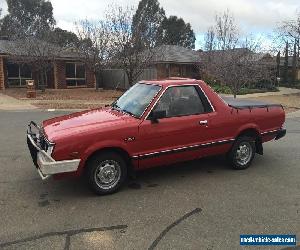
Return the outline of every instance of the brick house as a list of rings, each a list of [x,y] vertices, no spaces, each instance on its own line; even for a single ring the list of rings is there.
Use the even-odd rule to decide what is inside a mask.
[[[60,51],[58,56],[55,57],[52,67],[47,73],[45,79],[46,84],[45,85],[46,88],[61,89],[67,88],[86,87],[95,88],[95,77],[93,72],[85,65],[82,57],[77,53],[69,49],[69,50]],[[26,86],[26,80],[34,79],[37,84],[39,82],[37,75],[35,75],[29,65],[16,62],[16,54],[19,53],[16,49],[14,42],[4,39],[6,40],[0,40],[0,90],[3,90],[7,88],[18,88]]]
[[[156,49],[155,58],[154,56],[153,65],[156,70],[157,79],[162,79],[172,77],[199,78],[199,72],[198,67],[200,60],[200,56],[199,52],[184,47],[173,45],[162,45]]]
[[[155,48],[153,57],[148,68],[143,71],[136,81],[145,80],[160,79],[164,79],[172,77],[178,77],[198,79],[200,78],[199,71],[200,53],[196,51],[186,48],[180,46],[172,45],[163,45]],[[112,69],[107,69],[102,72],[102,80],[101,87],[111,89],[119,88],[120,89],[127,89],[130,87],[126,74],[124,70],[117,68]]]

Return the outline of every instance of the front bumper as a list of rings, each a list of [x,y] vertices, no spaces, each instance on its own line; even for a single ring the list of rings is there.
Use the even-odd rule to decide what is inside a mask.
[[[28,146],[33,162],[36,167],[40,177],[44,180],[55,174],[77,171],[80,161],[80,159],[69,160],[59,161],[55,161],[47,152],[42,149],[39,143],[39,134],[32,131],[32,126],[36,128],[37,131],[40,131],[40,129],[34,122],[30,122],[27,129],[27,142]]]

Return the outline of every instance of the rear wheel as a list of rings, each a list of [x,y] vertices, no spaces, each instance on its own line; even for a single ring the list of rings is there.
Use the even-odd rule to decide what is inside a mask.
[[[248,168],[251,164],[254,158],[256,150],[255,143],[255,139],[247,136],[242,136],[238,138],[237,139],[228,155],[229,161],[233,168],[238,170],[242,170]]]
[[[89,161],[87,166],[88,170],[87,174],[87,178],[89,185],[93,191],[100,195],[110,194],[116,192],[121,186],[124,182],[127,176],[127,168],[126,163],[122,157],[116,153],[112,152],[104,152],[95,156]]]

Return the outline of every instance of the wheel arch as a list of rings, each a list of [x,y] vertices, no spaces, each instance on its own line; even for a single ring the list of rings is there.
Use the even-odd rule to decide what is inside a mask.
[[[262,140],[261,136],[257,128],[253,127],[249,127],[240,131],[238,135],[237,134],[236,139],[242,136],[247,136],[251,137],[255,139],[256,153],[263,155],[263,151]]]
[[[94,157],[99,154],[106,152],[112,152],[116,153],[122,157],[125,161],[130,175],[132,173],[134,169],[131,160],[131,158],[128,152],[124,149],[120,147],[114,146],[110,146],[108,147],[104,147],[96,149],[88,154],[85,159],[82,160],[80,170],[82,174],[87,168],[86,167],[89,161]]]

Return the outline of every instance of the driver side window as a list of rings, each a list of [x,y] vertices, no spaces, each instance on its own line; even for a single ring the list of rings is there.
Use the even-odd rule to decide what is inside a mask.
[[[168,118],[172,117],[185,116],[191,115],[200,114],[205,112],[204,106],[200,98],[195,86],[179,86],[175,87],[171,87],[167,89],[153,110],[156,111],[166,111],[166,117]]]

